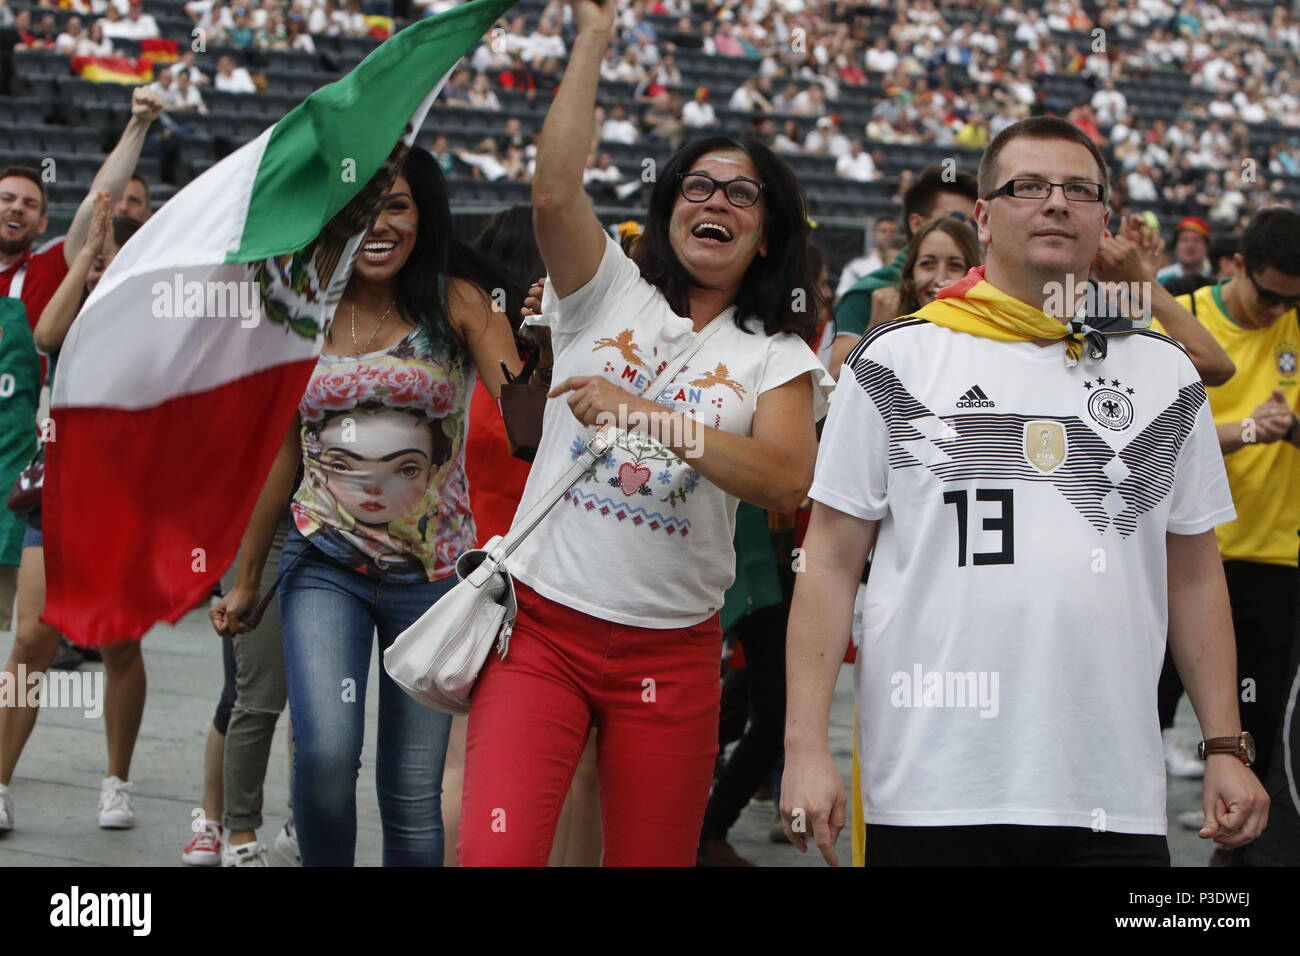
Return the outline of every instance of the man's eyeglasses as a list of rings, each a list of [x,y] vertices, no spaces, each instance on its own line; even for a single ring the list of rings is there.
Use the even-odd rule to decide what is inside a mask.
[[[1252,274],[1248,270],[1246,274],[1254,288],[1258,303],[1265,308],[1269,308],[1279,305],[1284,306],[1288,311],[1300,304],[1300,295],[1286,295],[1261,287]]]
[[[680,190],[683,197],[692,202],[699,203],[707,201],[718,188],[722,188],[727,199],[734,207],[752,207],[760,197],[765,184],[741,177],[726,181],[719,181],[707,175],[698,173],[679,174]]]
[[[994,192],[993,196],[1005,195],[1020,199],[1041,200],[1048,199],[1054,187],[1060,187],[1066,199],[1075,202],[1086,202],[1099,203],[1105,200],[1105,187],[1101,183],[1085,181],[1074,181],[1066,183],[1055,183],[1038,179],[1012,179]]]

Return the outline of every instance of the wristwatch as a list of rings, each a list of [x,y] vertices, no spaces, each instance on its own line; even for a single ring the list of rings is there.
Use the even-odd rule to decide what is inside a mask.
[[[1256,759],[1256,751],[1254,739],[1248,731],[1235,736],[1204,739],[1198,744],[1197,753],[1198,758],[1204,761],[1209,754],[1224,753],[1236,756],[1247,766],[1251,766]]]
[[[1282,436],[1284,441],[1291,441],[1296,432],[1298,427],[1300,427],[1300,416],[1293,412],[1292,416],[1291,423],[1286,433]]]

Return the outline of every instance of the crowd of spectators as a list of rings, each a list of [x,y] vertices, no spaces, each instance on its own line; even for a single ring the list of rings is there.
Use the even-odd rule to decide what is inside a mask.
[[[228,45],[243,50],[293,50],[316,53],[315,36],[370,37],[385,32],[372,19],[392,14],[392,4],[386,0],[343,0],[268,0],[240,2],[233,0],[191,0],[182,9],[193,25],[193,37],[202,41],[200,45]],[[14,25],[21,38],[19,49],[50,49],[76,56],[111,56],[119,52],[113,41],[159,38],[163,35],[156,18],[144,10],[143,0],[37,0],[37,10],[71,10],[73,14],[59,31],[54,14],[35,15],[27,8],[13,13]]]
[[[1283,178],[1300,174],[1300,18],[1285,8],[1233,7],[1190,1],[1177,6],[1158,0],[1085,6],[1077,0],[1049,0],[1039,8],[1019,1],[953,0],[940,7],[932,0],[863,0],[859,2],[634,0],[620,11],[619,36],[601,68],[604,81],[632,85],[630,101],[597,116],[589,172],[606,166],[599,144],[661,140],[674,147],[693,131],[723,127],[712,102],[753,117],[749,130],[764,136],[779,152],[832,157],[837,175],[861,182],[882,177],[880,146],[897,144],[982,149],[1003,127],[1048,109],[1064,114],[1110,152],[1116,166],[1116,206],[1163,201],[1181,213],[1203,212],[1216,226],[1236,228],[1258,207],[1282,201]],[[567,10],[553,2],[529,30],[525,16],[514,15],[477,49],[444,95],[444,104],[499,110],[493,90],[521,90],[530,96],[548,93],[563,70]],[[753,74],[717,90],[685,84],[677,57],[683,50],[752,62]],[[1130,104],[1122,88],[1161,73],[1188,81],[1173,121],[1149,117],[1140,104]],[[1259,123],[1295,128],[1297,133],[1260,150],[1252,142],[1250,127]],[[1052,100],[1043,81],[1048,76],[1076,76],[1081,92],[1074,101]],[[526,143],[512,173],[479,162],[473,174],[528,178],[532,151]],[[867,122],[849,127],[840,115],[845,104],[868,108]]]
[[[1285,6],[1157,0],[1048,0],[1040,5],[1014,0],[620,0],[617,36],[600,71],[605,82],[627,84],[631,95],[595,117],[588,181],[613,185],[636,178],[636,171],[621,171],[601,145],[659,141],[673,148],[695,133],[720,130],[758,134],[783,153],[829,157],[837,176],[862,182],[883,178],[887,146],[898,144],[980,149],[1010,123],[1045,110],[1065,115],[1106,149],[1115,166],[1116,206],[1160,202],[1234,229],[1259,206],[1282,201],[1283,179],[1300,173],[1300,16]],[[562,78],[572,30],[568,6],[552,1],[536,16],[537,7],[511,10],[448,81],[440,104],[491,114],[507,108],[513,96],[549,98]],[[183,8],[210,44],[312,52],[320,35],[367,36],[372,15],[430,16],[454,7],[453,0],[284,0],[264,0],[244,6],[225,0],[193,0]],[[28,44],[84,55],[108,51],[114,38],[154,36],[159,28],[137,0],[70,0],[76,15],[58,32],[50,15],[32,27],[24,9],[20,33]],[[532,170],[534,124],[448,152],[454,174],[527,182]],[[185,89],[172,77],[157,80],[171,111],[203,111],[202,89],[255,92],[262,80],[225,57],[210,78],[191,62],[173,67],[191,74]],[[1155,119],[1145,101],[1130,102],[1124,91],[1164,73],[1177,116]],[[750,75],[730,69],[701,86],[698,71],[685,76],[678,58],[699,54],[750,64]],[[1295,129],[1263,149],[1252,139],[1251,128],[1264,123]],[[1063,93],[1048,77],[1076,77],[1075,93]]]

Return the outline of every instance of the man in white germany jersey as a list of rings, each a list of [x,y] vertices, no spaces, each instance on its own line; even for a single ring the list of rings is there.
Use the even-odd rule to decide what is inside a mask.
[[[1082,288],[1109,220],[1106,165],[1091,140],[1065,121],[1042,116],[1009,126],[982,156],[975,216],[987,261],[917,314],[869,333],[845,363],[824,432],[811,496],[815,503],[789,624],[786,758],[780,810],[799,848],[809,830],[829,863],[845,818],[846,790],[828,750],[828,716],[836,672],[848,641],[855,589],[868,554],[875,548],[856,667],[858,740],[868,865],[1167,865],[1164,767],[1155,693],[1167,636],[1207,740],[1203,837],[1230,848],[1253,840],[1267,822],[1267,797],[1247,765],[1252,747],[1237,714],[1232,624],[1213,528],[1235,517],[1204,387],[1180,345],[1146,330],[1103,335],[1086,326],[1089,304],[1068,301],[1068,290]]]

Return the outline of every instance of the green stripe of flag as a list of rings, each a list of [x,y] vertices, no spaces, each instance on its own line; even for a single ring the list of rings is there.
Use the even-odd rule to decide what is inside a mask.
[[[250,262],[297,251],[308,245],[332,217],[347,204],[381,167],[425,98],[461,57],[469,52],[496,20],[518,0],[475,0],[404,29],[378,47],[348,75],[314,93],[275,125],[258,169],[239,246],[227,255],[227,262]]]

